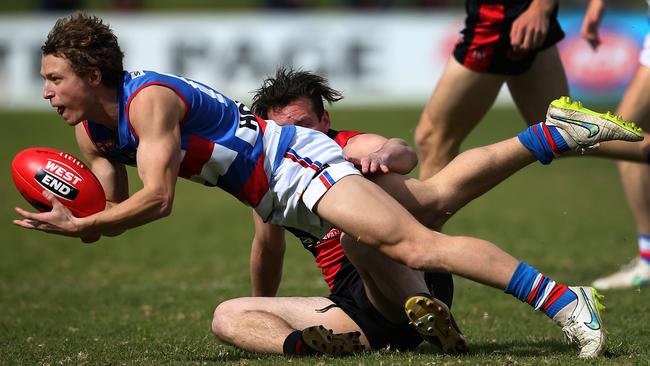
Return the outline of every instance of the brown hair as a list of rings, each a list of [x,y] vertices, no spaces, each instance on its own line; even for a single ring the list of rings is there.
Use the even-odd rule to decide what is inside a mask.
[[[66,58],[70,63],[75,73],[80,76],[86,76],[92,68],[98,68],[102,74],[102,83],[109,87],[116,87],[123,72],[123,53],[119,46],[117,38],[109,26],[96,16],[91,16],[81,12],[77,12],[69,16],[58,19],[56,23],[49,33],[45,42],[41,48],[43,55],[53,55]]]
[[[316,114],[319,119],[324,115],[324,101],[331,105],[343,98],[342,94],[338,91],[330,87],[326,79],[322,77],[307,71],[295,70],[281,66],[276,72],[275,78],[268,78],[264,80],[262,86],[254,91],[252,109],[255,114],[263,118],[268,118],[268,113],[272,108],[284,107],[295,100],[301,97],[305,97],[309,98]]]

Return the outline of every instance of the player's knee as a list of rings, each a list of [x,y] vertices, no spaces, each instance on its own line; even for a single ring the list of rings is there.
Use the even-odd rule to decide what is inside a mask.
[[[223,341],[228,342],[232,338],[230,332],[232,322],[237,319],[237,313],[241,307],[237,305],[236,299],[232,299],[224,302],[218,305],[214,312],[211,327],[213,334]]]

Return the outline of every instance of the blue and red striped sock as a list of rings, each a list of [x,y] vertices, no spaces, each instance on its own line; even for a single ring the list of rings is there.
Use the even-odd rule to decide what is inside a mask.
[[[556,157],[562,153],[569,150],[569,146],[561,134],[557,127],[548,125],[544,122],[540,122],[519,133],[518,137],[521,143],[543,164],[548,164]]]
[[[521,260],[504,292],[510,294],[527,303],[532,306],[537,310],[543,311],[546,315],[552,319],[557,313],[560,310],[576,299],[575,294],[571,291],[567,291],[568,287],[563,284],[558,284]]]
[[[639,233],[638,239],[639,251],[639,255],[642,260],[646,261],[646,263],[650,264],[650,235],[640,234]]]

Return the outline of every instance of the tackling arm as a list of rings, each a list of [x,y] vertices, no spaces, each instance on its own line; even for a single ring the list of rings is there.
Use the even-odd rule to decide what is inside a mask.
[[[363,174],[374,173],[385,173],[394,172],[400,174],[408,174],[417,164],[417,156],[415,152],[403,139],[397,138],[388,139],[382,136],[374,134],[363,134],[351,137],[344,148],[344,152],[347,160],[358,166]]]
[[[286,245],[283,228],[279,226],[265,223],[257,213],[253,211],[253,218],[255,226],[255,234],[252,244],[250,262],[250,270],[253,296],[275,296],[279,287],[282,275],[283,259]]]

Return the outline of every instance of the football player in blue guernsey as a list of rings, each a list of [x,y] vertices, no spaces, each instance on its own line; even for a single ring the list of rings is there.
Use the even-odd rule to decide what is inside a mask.
[[[322,238],[332,227],[337,227],[359,243],[413,269],[434,272],[450,272],[509,293],[551,317],[579,349],[581,357],[595,357],[605,349],[605,334],[598,310],[601,306],[596,291],[589,287],[571,287],[557,283],[524,262],[516,259],[492,243],[477,238],[447,235],[428,229],[420,223],[397,201],[378,186],[366,179],[344,157],[342,149],[324,134],[305,128],[289,125],[282,126],[256,117],[246,108],[205,85],[182,77],[148,71],[125,73],[122,64],[123,54],[111,29],[97,17],[78,13],[57,20],[42,47],[41,75],[44,80],[44,97],[70,126],[74,126],[80,149],[103,186],[109,203],[104,211],[84,218],[76,218],[50,194],[44,194],[54,207],[49,213],[35,213],[19,208],[14,209],[22,217],[13,221],[15,225],[59,235],[78,237],[87,242],[98,241],[102,235],[115,235],[166,216],[172,211],[176,179],[183,177],[211,186],[218,186],[252,207],[265,222],[296,228]],[[547,163],[563,152],[584,148],[611,139],[640,140],[642,135],[635,126],[612,116],[599,114],[566,100],[552,102],[547,120],[532,126],[519,135],[519,141],[536,159]],[[124,164],[134,164],[144,187],[129,196]]]

